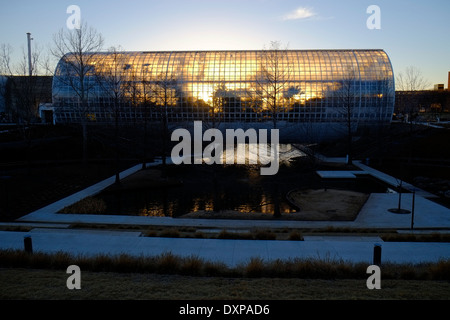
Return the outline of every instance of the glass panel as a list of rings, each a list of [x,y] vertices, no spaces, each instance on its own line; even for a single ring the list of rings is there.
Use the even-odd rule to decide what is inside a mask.
[[[170,119],[174,121],[195,120],[210,120],[217,117],[222,121],[242,121],[249,122],[270,120],[276,112],[277,119],[296,122],[309,121],[333,121],[340,117],[335,114],[336,107],[340,105],[339,93],[346,78],[353,74],[352,88],[357,94],[354,100],[358,105],[360,118],[381,118],[389,122],[393,111],[394,87],[392,66],[386,53],[381,50],[304,50],[272,51],[138,52],[125,52],[121,54],[120,70],[130,107],[143,109],[142,105],[150,103],[154,109],[163,107],[170,111]],[[90,104],[96,105],[100,117],[110,117],[106,109],[111,101],[102,97],[102,86],[98,81],[98,76],[117,65],[112,53],[85,54],[85,74],[80,78],[80,67],[75,56],[68,54],[57,65],[53,85],[54,104],[61,108],[60,118],[75,121],[81,117],[75,106],[80,105],[82,77]],[[123,112],[123,118],[132,120],[131,112]],[[154,111],[152,118],[157,119],[159,113]]]

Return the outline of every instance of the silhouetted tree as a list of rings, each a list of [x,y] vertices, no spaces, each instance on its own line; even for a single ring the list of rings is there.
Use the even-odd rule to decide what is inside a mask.
[[[280,42],[276,41],[271,41],[269,49],[263,49],[259,57],[259,64],[260,68],[255,79],[254,97],[258,101],[255,105],[259,107],[259,112],[268,113],[273,123],[273,127],[277,128],[277,121],[280,113],[285,111],[284,105],[282,102],[285,97],[284,94],[288,90],[290,78],[292,71],[289,62],[287,50],[282,48]]]
[[[61,70],[55,76],[57,80],[67,86],[74,92],[76,97],[78,98],[74,105],[75,112],[77,113],[82,127],[83,143],[83,162],[86,163],[88,158],[87,141],[87,126],[89,113],[91,112],[91,106],[88,102],[88,98],[93,89],[97,81],[89,81],[95,77],[93,63],[96,58],[96,52],[101,50],[104,41],[102,35],[93,28],[88,26],[86,23],[82,23],[79,29],[61,29],[53,38],[54,45],[51,51],[55,57],[62,60]]]
[[[408,115],[408,120],[410,124],[410,134],[411,142],[414,134],[413,125],[413,118],[418,111],[420,98],[419,91],[425,90],[425,88],[429,85],[428,81],[424,78],[421,71],[416,67],[410,66],[406,68],[404,72],[399,72],[396,78],[396,87],[401,91],[407,91],[408,93],[403,101],[404,105],[402,107],[403,111]],[[390,211],[401,212],[410,212],[407,210],[401,208],[402,190],[403,179],[402,175],[405,170],[412,167],[401,163],[400,157],[398,161],[399,165],[399,173],[400,177],[396,178],[398,183],[398,191],[399,197],[398,204],[398,208],[392,209]],[[410,142],[409,145],[409,149],[408,162],[412,161],[414,144]]]
[[[11,61],[12,47],[3,43],[0,47],[0,74],[6,75],[6,81],[0,93],[5,101],[6,111],[9,115],[10,120],[16,122],[18,128],[22,134],[23,138],[27,143],[26,154],[26,162],[31,163],[30,152],[33,136],[33,124],[38,120],[38,110],[40,102],[45,99],[45,89],[51,85],[47,82],[52,79],[46,77],[42,77],[38,74],[46,75],[46,69],[42,67],[49,63],[42,54],[42,49],[36,45],[32,52],[31,59],[31,70],[29,70],[28,58],[24,51],[21,59],[18,63],[13,65]]]
[[[336,92],[338,102],[337,107],[337,111],[342,115],[345,125],[347,144],[347,164],[352,164],[353,152],[353,134],[355,127],[357,116],[356,112],[359,105],[360,96],[359,83],[360,82],[359,75],[355,67],[349,66],[344,72],[342,79],[338,82],[340,86]]]
[[[404,71],[399,72],[396,78],[396,86],[397,90],[402,91],[406,91],[410,94],[405,95],[405,99],[402,99],[403,104],[401,107],[402,111],[408,116],[408,120],[412,125],[412,121],[419,108],[419,91],[425,90],[429,83],[424,77],[420,69],[416,67],[412,66],[408,66]]]
[[[131,66],[127,64],[127,58],[120,49],[113,47],[108,50],[109,54],[98,54],[99,59],[96,63],[95,70],[95,74],[97,79],[98,85],[101,89],[100,93],[108,108],[110,110],[114,120],[114,132],[116,160],[115,184],[121,183],[119,175],[120,171],[119,129],[121,113],[126,103],[128,103],[127,97],[128,89],[128,83],[127,69]]]
[[[142,169],[146,169],[147,155],[148,125],[148,122],[150,114],[150,109],[152,105],[151,98],[152,100],[152,91],[151,86],[149,64],[145,64],[141,66],[140,72],[138,72],[139,68],[133,68],[129,74],[128,94],[131,105],[135,110],[136,113],[140,111],[141,120],[143,125],[142,150]],[[137,120],[135,116],[135,121]]]
[[[169,127],[168,129],[169,113],[169,107],[176,104],[177,95],[178,79],[174,74],[170,74],[166,71],[161,73],[157,75],[156,79],[154,79],[153,94],[156,103],[155,108],[158,113],[158,117],[161,121],[162,128],[162,161],[164,173],[165,174],[168,151]]]

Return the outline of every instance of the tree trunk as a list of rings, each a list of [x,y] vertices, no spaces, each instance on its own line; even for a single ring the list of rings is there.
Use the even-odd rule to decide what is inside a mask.
[[[83,120],[81,124],[82,126],[82,163],[85,165],[87,165],[88,159],[88,140],[87,125],[86,120]]]
[[[116,111],[115,120],[115,157],[116,155],[115,164],[116,168],[115,169],[116,173],[115,174],[115,184],[120,184],[120,168],[119,149],[119,121],[118,117],[119,117],[118,111]]]
[[[347,155],[348,159],[347,160],[347,164],[350,165],[352,164],[352,156],[353,158],[352,151],[352,131],[351,112],[351,108],[349,107],[348,106],[349,110],[347,110],[347,131],[348,129],[347,136]]]
[[[273,182],[272,185],[272,194],[274,206],[274,212],[273,214],[274,218],[280,218],[281,216],[280,204],[279,199],[279,193],[278,186],[277,182]]]
[[[147,143],[147,115],[146,108],[145,106],[144,119],[144,126],[143,145],[143,150],[142,169],[146,169],[146,161],[147,155],[146,151]]]
[[[162,175],[165,179],[167,176],[167,158],[166,160],[167,154],[167,143],[168,129],[168,125],[167,121],[168,121],[167,117],[166,110],[164,110],[163,118],[162,139]]]

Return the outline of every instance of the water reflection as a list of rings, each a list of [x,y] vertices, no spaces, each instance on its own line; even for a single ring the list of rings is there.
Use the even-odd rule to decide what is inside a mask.
[[[280,161],[288,165],[280,167],[280,171],[275,176],[261,176],[258,167],[249,165],[172,165],[167,168],[167,180],[161,179],[157,186],[142,188],[103,191],[98,196],[106,202],[108,214],[178,217],[191,212],[213,212],[233,211],[245,213],[290,213],[295,212],[299,209],[292,206],[286,198],[287,193],[294,189],[307,189],[334,188],[352,190],[362,192],[386,192],[387,187],[379,182],[363,177],[349,181],[343,180],[324,181],[311,169],[305,169],[292,159],[302,159],[303,153],[290,145],[281,145],[280,150]],[[183,182],[179,184],[169,183],[174,180]],[[146,170],[160,170],[155,168]]]
[[[135,190],[131,192],[110,193],[101,195],[105,200],[107,204],[108,210],[114,208],[110,214],[119,214],[149,216],[155,216],[159,217],[164,216],[177,217],[192,212],[198,212],[202,211],[207,212],[234,211],[244,213],[266,213],[273,214],[278,206],[279,212],[286,213],[294,212],[297,210],[281,197],[275,198],[273,194],[270,194],[270,190],[262,190],[252,189],[244,183],[237,183],[231,188],[218,187],[218,192],[214,192],[214,189],[207,185],[201,186],[189,182],[187,187],[182,187],[161,188],[157,190]]]
[[[221,163],[228,163],[232,162],[238,164],[266,164],[271,162],[274,156],[271,153],[271,144],[265,144],[247,143],[243,144],[239,143],[234,149],[233,153],[234,157],[234,161],[227,161],[227,150],[224,148],[221,159]],[[301,151],[291,144],[279,144],[279,154],[278,156],[279,164],[289,165],[292,160],[296,158],[305,156],[305,154]],[[203,157],[203,161],[207,163],[213,162],[213,158]],[[267,152],[261,152],[261,150],[267,150]]]
[[[104,194],[103,196],[110,205],[107,207],[113,207],[122,214],[149,216],[169,216],[176,217],[187,213],[203,211],[209,212],[230,210],[245,213],[255,212],[272,214],[276,212],[285,213],[295,212],[296,208],[287,201],[283,195],[279,194],[277,186],[262,183],[259,170],[255,167],[245,165],[234,169],[232,165],[227,170],[220,166],[208,165],[200,169],[197,165],[192,165],[193,170],[198,169],[191,177],[188,172],[173,173],[183,180],[183,186],[164,187],[141,190],[133,190],[133,192],[122,192],[112,195]],[[279,144],[279,163],[287,166],[296,158],[303,157],[305,154],[290,144]],[[258,150],[255,145],[243,144],[245,153],[235,151],[235,162],[251,163],[252,157],[258,157]]]

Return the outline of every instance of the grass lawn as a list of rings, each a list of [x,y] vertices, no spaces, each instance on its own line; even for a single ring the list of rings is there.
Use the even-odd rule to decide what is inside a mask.
[[[26,253],[20,250],[2,250],[0,254],[0,299],[39,300],[101,299],[114,300],[212,300],[276,300],[321,299],[333,300],[338,299],[364,299],[368,300],[381,299],[421,299],[446,300],[450,298],[449,260],[427,264],[382,264],[381,269],[381,289],[368,289],[366,283],[371,274],[367,273],[367,265],[362,263],[355,264],[337,260],[278,260],[266,262],[260,259],[253,259],[247,263],[231,268],[223,264],[206,261],[196,257],[181,258],[171,254],[164,254],[154,257],[109,256],[87,257],[64,254]],[[71,275],[66,272],[68,265],[79,265],[81,290],[68,290],[66,282]]]
[[[446,281],[424,280],[381,280],[381,290],[369,290],[366,285],[366,279],[342,279],[328,280],[324,279],[274,278],[239,278],[217,277],[202,277],[175,275],[102,272],[81,271],[81,290],[69,290],[66,286],[66,281],[69,276],[64,270],[22,269],[0,269],[0,282],[2,286],[0,293],[0,299],[53,299],[64,300],[69,299],[148,300],[202,300],[206,299],[233,300],[258,300],[339,299],[349,300],[358,299],[368,300],[381,299],[427,299],[438,300],[450,298],[450,282]]]

